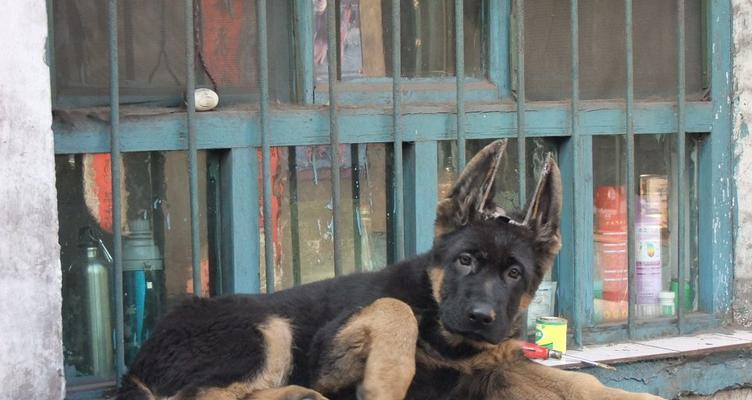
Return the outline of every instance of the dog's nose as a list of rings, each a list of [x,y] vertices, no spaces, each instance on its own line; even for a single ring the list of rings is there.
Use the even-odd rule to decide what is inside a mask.
[[[472,305],[468,313],[468,319],[473,322],[480,324],[487,325],[493,322],[495,318],[495,312],[493,308],[488,304],[484,303],[477,303]]]

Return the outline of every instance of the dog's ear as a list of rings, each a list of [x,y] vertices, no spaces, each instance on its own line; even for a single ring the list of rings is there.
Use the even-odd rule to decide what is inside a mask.
[[[470,160],[460,176],[454,184],[446,198],[440,200],[437,209],[437,216],[435,224],[435,237],[438,237],[464,226],[490,216],[502,216],[504,212],[493,203],[495,177],[499,168],[500,162],[507,144],[507,139],[501,139],[493,142],[482,149]]]
[[[549,269],[561,245],[560,228],[560,223],[562,204],[562,191],[560,171],[552,155],[549,154],[533,195],[528,206],[523,224],[534,232],[536,244],[539,254],[543,253],[550,256],[544,258],[542,268],[544,273]]]

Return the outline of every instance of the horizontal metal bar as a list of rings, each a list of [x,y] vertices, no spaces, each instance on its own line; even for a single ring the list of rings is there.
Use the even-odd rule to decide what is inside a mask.
[[[120,123],[122,133],[121,150],[125,152],[184,150],[185,114],[168,109],[164,113],[145,116],[127,116],[127,108]],[[195,115],[198,130],[197,145],[199,149],[232,148],[261,145],[257,124],[258,113],[240,109],[232,109]],[[291,108],[287,109],[270,109],[269,128],[274,134],[271,138],[270,146],[307,145],[329,144],[329,127],[328,110],[320,108],[310,109]],[[99,153],[110,151],[110,123],[104,118],[92,118],[88,112],[82,112],[79,117],[71,118],[72,113],[56,119],[53,125],[56,154]],[[341,143],[388,143],[393,141],[393,125],[391,109],[340,109]],[[453,131],[455,113],[452,107],[407,107],[403,105],[402,128],[404,141],[429,140],[452,140],[456,137]],[[466,110],[467,124],[467,139],[513,138],[517,136],[515,104],[501,105],[468,106]],[[565,103],[548,104],[527,103],[525,113],[527,124],[527,137],[565,137],[570,135],[569,105]],[[590,105],[580,102],[580,135],[608,134],[624,134],[624,103],[597,103]],[[672,134],[678,130],[673,102],[636,103],[633,115],[635,134]],[[713,126],[712,104],[700,102],[687,102],[686,107],[686,132],[691,133],[711,132]]]

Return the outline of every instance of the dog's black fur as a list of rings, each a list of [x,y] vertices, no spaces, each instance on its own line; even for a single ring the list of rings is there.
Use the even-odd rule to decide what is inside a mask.
[[[206,388],[221,387],[253,380],[269,362],[265,357],[265,343],[259,327],[272,316],[289,320],[293,335],[292,366],[285,383],[316,388],[321,374],[349,350],[339,348],[335,338],[360,311],[382,298],[394,298],[410,306],[418,325],[416,373],[406,397],[417,399],[464,398],[485,398],[507,383],[494,368],[484,368],[483,355],[495,353],[495,361],[518,357],[520,352],[512,351],[507,354],[500,350],[516,333],[519,318],[559,249],[560,178],[555,162],[550,158],[526,213],[511,217],[493,204],[493,181],[506,141],[497,141],[483,149],[470,163],[448,197],[439,204],[436,225],[437,234],[433,248],[427,253],[376,272],[355,274],[309,284],[268,295],[240,295],[188,301],[165,316],[130,367],[119,393],[118,399],[147,399],[153,396],[176,396],[191,399]],[[353,398],[359,382],[344,381],[339,389],[322,394],[331,398]]]

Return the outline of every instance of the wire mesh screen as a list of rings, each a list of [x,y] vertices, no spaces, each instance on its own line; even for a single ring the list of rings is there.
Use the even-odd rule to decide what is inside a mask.
[[[131,0],[119,3],[118,18],[119,39],[118,44],[121,94],[122,102],[165,101],[179,99],[185,87],[185,35],[185,2],[168,0]],[[246,100],[255,98],[258,92],[255,2],[246,1],[195,0],[194,14],[197,85],[215,88],[224,100],[238,98]],[[107,18],[107,3],[95,0],[65,0],[54,2],[54,23],[57,94],[62,97],[87,96],[93,105],[107,104],[109,69],[108,58],[101,56],[108,53]],[[271,96],[274,100],[288,101],[292,92],[291,49],[290,2],[270,2],[270,43],[276,50],[270,58],[270,77],[273,82]]]
[[[527,100],[536,101],[560,100],[570,97],[571,90],[570,69],[570,46],[569,2],[557,0],[529,0],[525,3],[525,64]],[[624,8],[621,3],[610,0],[580,0],[579,10],[580,98],[584,100],[624,98],[626,79],[624,37]],[[672,1],[635,0],[633,4],[634,26],[634,58],[635,98],[640,99],[673,99],[676,95],[677,68],[676,33],[676,3]],[[703,16],[701,0],[686,0],[686,85],[689,98],[700,98],[706,86],[703,81]]]

